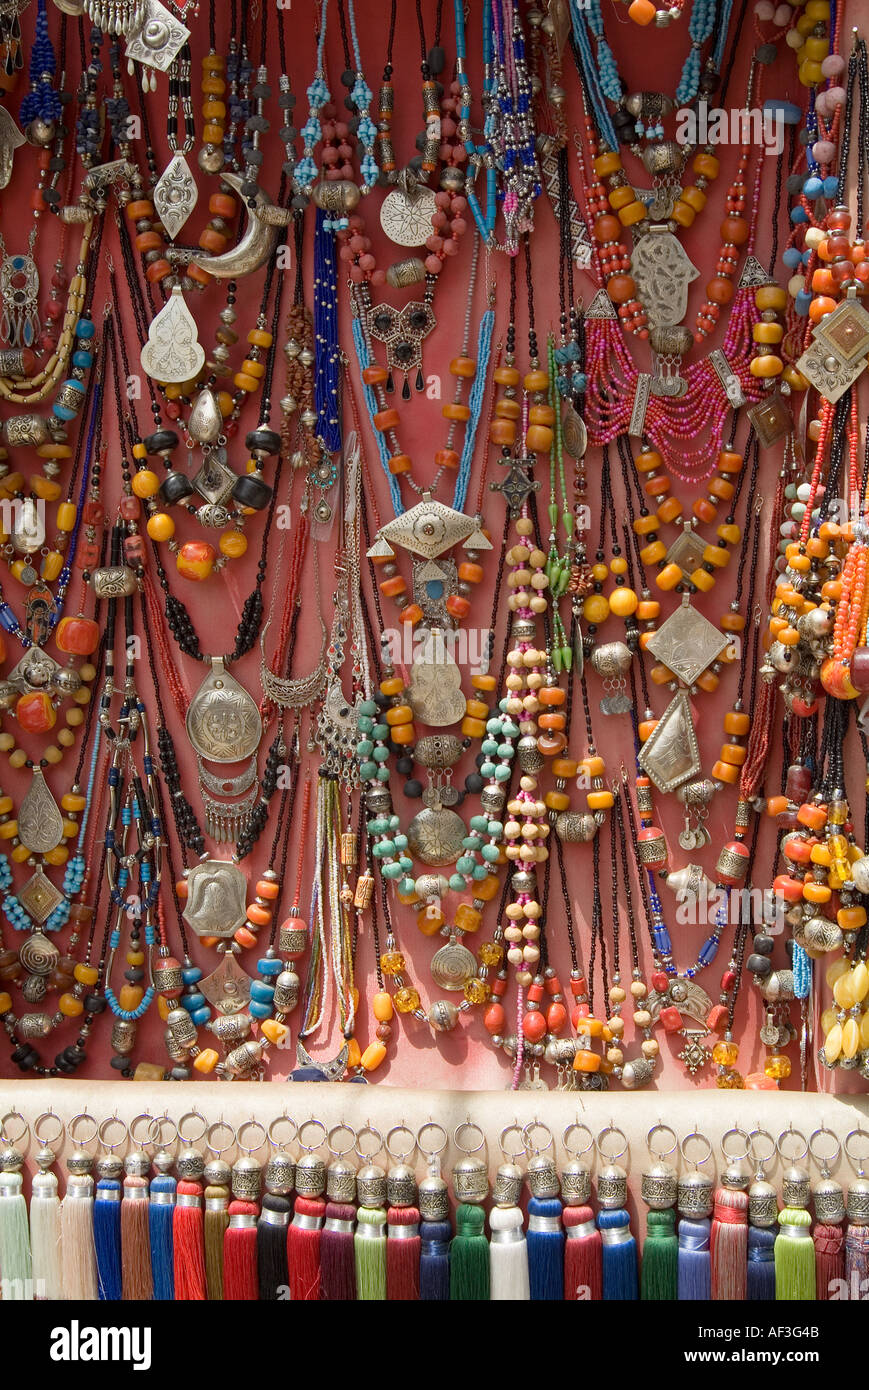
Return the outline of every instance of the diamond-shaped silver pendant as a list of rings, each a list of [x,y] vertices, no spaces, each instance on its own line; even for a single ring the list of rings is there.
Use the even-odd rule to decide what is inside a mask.
[[[701,614],[691,607],[688,596],[684,595],[682,604],[664,623],[647,644],[647,649],[687,685],[691,685],[728,645],[728,638]]]
[[[169,239],[174,240],[194,210],[198,199],[198,189],[190,168],[182,153],[176,153],[163,172],[154,189],[153,198],[155,208]]]

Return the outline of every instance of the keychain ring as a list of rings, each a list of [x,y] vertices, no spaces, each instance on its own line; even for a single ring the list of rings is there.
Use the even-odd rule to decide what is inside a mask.
[[[0,1121],[0,1138],[12,1147],[16,1146],[22,1142],[30,1132],[30,1127],[24,1116],[18,1110],[13,1110],[6,1113]],[[17,1119],[20,1120],[23,1127],[18,1135],[13,1140],[7,1133],[6,1128],[7,1120]]]
[[[677,1150],[679,1141],[678,1137],[672,1127],[659,1121],[649,1129],[646,1139],[647,1147],[651,1155],[659,1159],[664,1159]],[[671,1135],[673,1139],[673,1145],[667,1149],[659,1150],[654,1147],[652,1142],[653,1136],[658,1133],[663,1133]]]
[[[577,1120],[565,1127],[562,1137],[562,1145],[567,1155],[572,1158],[579,1159],[595,1147],[595,1140],[593,1134],[588,1125]],[[572,1149],[568,1143],[568,1139],[571,1133],[583,1131],[589,1136],[589,1142],[583,1149]]]
[[[628,1152],[629,1142],[623,1131],[612,1122],[600,1131],[595,1142],[599,1155],[609,1162],[616,1162]],[[618,1135],[623,1141],[623,1147],[615,1153],[609,1155],[604,1148],[604,1141],[611,1135]]]
[[[522,1148],[514,1152],[507,1148],[504,1141],[508,1134],[515,1133],[522,1137],[524,1132],[522,1127],[516,1119],[511,1124],[504,1127],[500,1133],[499,1138],[499,1147],[506,1162],[511,1163],[516,1163],[517,1159],[527,1154],[527,1148],[523,1142]]]
[[[102,1147],[113,1154],[129,1138],[129,1129],[125,1122],[120,1119],[118,1115],[114,1114],[101,1121],[97,1131],[97,1138]],[[111,1125],[120,1125],[123,1131],[122,1138],[114,1143],[109,1143],[105,1136]]]
[[[97,1136],[99,1126],[97,1121],[89,1112],[85,1111],[78,1114],[71,1119],[68,1129],[69,1135],[74,1144],[85,1147],[92,1142]],[[89,1120],[93,1126],[92,1132],[86,1139],[81,1139],[76,1135],[75,1131],[77,1124],[82,1120]]]
[[[859,1136],[869,1140],[869,1133],[858,1126],[847,1135],[844,1142],[844,1152],[855,1168],[857,1175],[863,1177],[867,1161],[869,1161],[869,1152],[861,1156],[853,1154],[849,1146],[852,1139]]]
[[[447,1130],[438,1122],[430,1119],[417,1130],[417,1146],[421,1154],[430,1161],[438,1157],[446,1148],[449,1142]],[[429,1130],[438,1131],[441,1135],[443,1141],[438,1148],[427,1149],[422,1141],[422,1135]]]
[[[806,1157],[809,1151],[809,1145],[803,1134],[791,1126],[781,1132],[775,1144],[780,1157],[792,1164],[796,1164]],[[783,1149],[783,1141],[792,1136],[801,1142],[803,1146],[801,1151],[792,1155],[786,1154]]]
[[[758,1166],[761,1171],[765,1169],[766,1164],[770,1163],[776,1156],[778,1152],[775,1139],[770,1132],[759,1127],[750,1132],[749,1139],[750,1144],[749,1153],[752,1160]],[[756,1141],[760,1136],[769,1141],[770,1149],[766,1155],[756,1152]]]
[[[403,1122],[392,1127],[388,1132],[384,1141],[384,1146],[388,1156],[397,1162],[409,1163],[415,1154],[418,1146],[414,1132]],[[411,1140],[411,1146],[405,1153],[394,1152],[390,1142],[393,1136],[402,1133],[409,1135]]]
[[[522,1130],[522,1135],[525,1142],[526,1152],[532,1152],[536,1155],[544,1153],[551,1147],[554,1155],[554,1139],[551,1131],[546,1124],[534,1118],[525,1125]],[[538,1129],[545,1131],[548,1137],[547,1141],[543,1146],[535,1145],[529,1139],[529,1135]]]
[[[235,1141],[240,1151],[250,1156],[261,1149],[267,1140],[267,1132],[263,1124],[252,1116],[247,1120],[243,1121],[235,1133]],[[242,1142],[242,1134],[251,1129],[258,1130],[261,1136],[257,1144],[249,1145]]]
[[[460,1123],[455,1129],[453,1135],[453,1140],[458,1150],[468,1156],[478,1152],[485,1147],[485,1135],[480,1126],[473,1122],[468,1117],[465,1121]],[[472,1147],[467,1148],[460,1141],[458,1136],[467,1130],[475,1131],[480,1137],[480,1142]]]
[[[327,1137],[327,1129],[325,1124],[321,1120],[311,1117],[298,1126],[297,1135],[299,1145],[305,1152],[312,1153],[315,1149],[319,1148]],[[305,1130],[310,1127],[315,1127],[321,1132],[321,1136],[317,1141],[312,1144],[305,1143],[302,1136]]]
[[[820,1125],[810,1136],[808,1142],[808,1151],[812,1158],[818,1166],[822,1176],[829,1176],[833,1167],[839,1160],[842,1150],[842,1146],[836,1133],[824,1125]],[[824,1155],[816,1152],[815,1142],[821,1135],[828,1135],[833,1139],[835,1148],[831,1154]]]
[[[729,1161],[740,1161],[746,1159],[751,1152],[751,1136],[738,1125],[734,1125],[723,1133],[720,1143],[722,1155]],[[739,1135],[745,1142],[746,1146],[742,1153],[735,1154],[730,1152],[727,1146],[727,1142],[730,1137]]]
[[[65,1125],[61,1118],[50,1109],[38,1115],[33,1126],[33,1134],[38,1143],[44,1147],[51,1148],[61,1140],[65,1131]],[[43,1120],[53,1119],[59,1127],[58,1131],[54,1136],[46,1137],[40,1133],[40,1126]]]
[[[232,1125],[221,1118],[209,1125],[205,1133],[206,1148],[218,1158],[231,1149],[236,1141],[236,1134]],[[221,1130],[228,1132],[230,1136],[229,1142],[221,1147],[212,1142],[213,1135]]]
[[[199,1142],[206,1136],[208,1129],[208,1124],[204,1117],[198,1110],[192,1109],[184,1114],[178,1122],[176,1129],[177,1136],[184,1145],[191,1145]],[[183,1126],[188,1119],[198,1119],[202,1125],[202,1129],[197,1135],[189,1137],[183,1133]]]
[[[154,1116],[149,1127],[149,1137],[154,1146],[165,1150],[171,1147],[178,1138],[178,1125],[165,1111],[162,1116]],[[173,1131],[171,1139],[163,1140],[163,1125],[171,1125]]]
[[[152,1143],[150,1137],[153,1120],[153,1116],[148,1112],[141,1112],[130,1121],[128,1128],[128,1132],[132,1142],[143,1150],[147,1150],[148,1145]],[[148,1137],[143,1140],[139,1139],[135,1132],[135,1128],[141,1121],[147,1121],[148,1127],[147,1131]]]
[[[708,1137],[695,1128],[680,1142],[680,1154],[686,1163],[694,1162],[696,1168],[709,1161],[713,1155],[713,1146]],[[706,1145],[707,1152],[701,1159],[691,1160],[686,1152],[687,1144],[696,1139]]]
[[[283,1113],[270,1122],[266,1131],[266,1135],[269,1143],[275,1148],[281,1147],[282,1142],[275,1137],[275,1133],[277,1126],[284,1122],[292,1126],[293,1134],[286,1142],[291,1144],[298,1138],[298,1127],[295,1121],[288,1114]]]
[[[372,1162],[384,1147],[383,1135],[367,1121],[356,1133],[355,1152],[362,1162]],[[372,1135],[378,1142],[376,1146],[370,1153],[362,1149],[361,1140],[363,1135]]]
[[[343,1119],[328,1131],[326,1142],[330,1153],[337,1159],[343,1158],[349,1153],[354,1152],[357,1138],[356,1132]],[[333,1146],[333,1136],[343,1131],[351,1136],[351,1141],[348,1147],[343,1150],[338,1149]]]

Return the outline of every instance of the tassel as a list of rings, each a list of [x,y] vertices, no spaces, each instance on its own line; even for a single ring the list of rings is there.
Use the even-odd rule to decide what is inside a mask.
[[[213,1184],[206,1187],[203,1194],[205,1206],[204,1219],[204,1246],[207,1294],[210,1301],[222,1301],[224,1296],[224,1237],[229,1224],[228,1208],[230,1197],[230,1187],[220,1184]]]
[[[744,1301],[746,1296],[748,1224],[747,1220],[748,1196],[744,1191],[727,1188],[720,1188],[715,1191],[710,1241],[711,1265],[711,1300],[716,1301],[728,1300]]]
[[[97,1267],[93,1228],[93,1178],[85,1174],[73,1174],[68,1178],[66,1193],[61,1206],[62,1261],[63,1297],[69,1301],[94,1301],[98,1299]]]
[[[61,1217],[61,1206],[58,1194],[58,1179],[55,1173],[44,1170],[35,1174],[32,1181],[30,1209],[30,1233],[32,1257],[32,1274],[35,1297],[39,1300],[58,1300],[62,1298]]]
[[[861,1302],[869,1285],[869,1226],[849,1222],[845,1237],[845,1264],[846,1298]]]
[[[490,1301],[528,1301],[531,1296],[530,1288],[528,1243],[525,1237],[522,1211],[518,1206],[496,1207],[488,1214],[491,1236],[489,1248],[490,1274]]]
[[[815,1251],[811,1236],[811,1216],[804,1208],[786,1207],[778,1215],[779,1233],[776,1237],[774,1249],[775,1281],[775,1296],[777,1301],[814,1301],[816,1296],[815,1271]]]
[[[0,1175],[0,1274],[2,1278],[2,1301],[32,1301],[34,1296],[30,1238],[27,1208],[22,1189],[23,1181],[20,1171],[5,1170]],[[19,1156],[16,1149],[6,1150]]]
[[[641,1299],[645,1301],[675,1301],[678,1296],[678,1262],[679,1248],[675,1226],[675,1213],[670,1209],[649,1211],[646,1219],[647,1231],[642,1253],[641,1278]]]
[[[176,1179],[168,1174],[162,1172],[152,1179],[150,1186],[148,1215],[149,1221],[149,1235],[154,1301],[174,1301],[173,1219],[176,1196]]]
[[[257,1266],[257,1222],[258,1208],[256,1203],[234,1199],[228,1206],[228,1226],[225,1233],[223,1275],[224,1299],[231,1301],[258,1301],[259,1293]]]
[[[450,1301],[450,1239],[453,1231],[448,1220],[422,1222],[420,1228],[420,1300],[425,1301]]]
[[[117,1178],[99,1178],[96,1187],[96,1198],[93,1209],[93,1231],[97,1263],[99,1297],[100,1301],[117,1301],[121,1299],[122,1290],[121,1239],[121,1185]]]
[[[357,1297],[354,1243],[354,1229],[356,1209],[352,1204],[329,1202],[326,1206],[320,1250],[321,1258],[321,1277],[320,1296],[322,1301],[355,1301]]]
[[[122,1264],[122,1300],[127,1301],[150,1301],[153,1297],[153,1286],[149,1240],[149,1198],[147,1177],[140,1171],[129,1171],[135,1161],[144,1157],[146,1168],[151,1165],[145,1155],[130,1154],[125,1162],[127,1173],[124,1180],[120,1214],[120,1225]]]
[[[623,1207],[618,1209],[601,1211],[597,1217],[602,1241],[602,1291],[604,1301],[625,1301],[638,1299],[638,1284],[636,1243],[630,1229],[630,1215]]]
[[[360,1207],[357,1212],[357,1221],[354,1245],[357,1301],[385,1301],[387,1296],[386,1281],[386,1212],[381,1208]]]
[[[287,1235],[291,1213],[291,1203],[283,1196],[267,1193],[263,1196],[261,1212],[257,1226],[257,1248],[259,1291],[259,1301],[276,1301],[290,1284],[287,1259]]]
[[[321,1197],[310,1198],[298,1196],[295,1203],[295,1211],[288,1233],[288,1253],[290,1298],[294,1301],[320,1301],[320,1251],[326,1204]]]
[[[387,1212],[387,1297],[389,1301],[420,1301],[420,1237],[419,1233],[420,1213],[416,1206],[398,1207],[390,1206]]]
[[[531,1196],[528,1206],[527,1256],[528,1260],[530,1295],[531,1301],[564,1301],[564,1250],[566,1241],[562,1224],[563,1204],[558,1198],[546,1199]]]
[[[711,1274],[710,1241],[711,1224],[708,1219],[694,1220],[681,1218],[678,1228],[677,1284],[677,1296],[680,1301],[708,1301],[711,1297]]]
[[[775,1301],[775,1278],[774,1249],[776,1241],[775,1230],[768,1228],[761,1228],[750,1226],[748,1234],[746,1298],[751,1301]]]
[[[485,1215],[481,1207],[462,1203],[456,1209],[456,1234],[451,1242],[450,1255],[450,1297],[452,1301],[490,1301],[490,1260],[488,1243],[484,1234]]]
[[[600,1301],[603,1295],[602,1242],[591,1208],[587,1206],[566,1206],[563,1213],[563,1221],[566,1233],[564,1264],[564,1291],[565,1301]]]
[[[175,1299],[182,1301],[204,1301],[207,1296],[204,1250],[204,1216],[202,1206],[202,1186],[199,1181],[178,1180],[173,1225],[173,1254]]]
[[[845,1235],[840,1225],[818,1223],[814,1226],[813,1237],[815,1251],[817,1300],[822,1301],[829,1301],[835,1289],[834,1285],[840,1287],[845,1278]]]

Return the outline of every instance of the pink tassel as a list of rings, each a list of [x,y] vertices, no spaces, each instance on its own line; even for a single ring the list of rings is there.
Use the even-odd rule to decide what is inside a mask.
[[[416,1207],[389,1207],[387,1214],[387,1300],[392,1301],[420,1301],[420,1258],[421,1242],[419,1232],[420,1213]]]
[[[566,1234],[564,1262],[564,1301],[584,1300],[601,1301],[603,1296],[602,1277],[602,1240],[590,1206],[565,1206],[562,1218]]]
[[[711,1267],[711,1299],[719,1301],[745,1301],[747,1292],[748,1198],[746,1193],[738,1190],[722,1188],[715,1191],[710,1243]]]
[[[291,1300],[296,1301],[319,1301],[321,1280],[320,1255],[322,1232],[326,1203],[320,1198],[310,1198],[296,1197],[294,1215],[288,1233],[288,1257]]]
[[[836,1287],[841,1287],[845,1274],[845,1262],[844,1231],[839,1225],[815,1224],[813,1235],[816,1257],[816,1298],[820,1301],[829,1301],[831,1294],[831,1285],[838,1280]]]

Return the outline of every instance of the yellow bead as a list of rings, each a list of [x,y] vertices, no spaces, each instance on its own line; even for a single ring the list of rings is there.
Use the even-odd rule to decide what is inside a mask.
[[[53,744],[49,744],[44,747],[42,751],[42,755],[47,762],[52,765],[57,765],[62,761],[63,754],[60,748]],[[72,833],[77,833],[77,825]]]
[[[158,492],[160,485],[160,480],[158,475],[150,469],[145,468],[136,472],[131,481],[131,488],[134,495],[141,499],[146,499],[152,497]]]
[[[30,852],[26,845],[18,844],[11,850],[11,856],[14,862],[19,863],[24,863],[30,856]]]
[[[210,1074],[215,1068],[219,1061],[219,1055],[215,1049],[204,1049],[197,1054],[193,1061],[193,1069],[197,1070],[200,1074]]]
[[[823,1047],[824,1055],[827,1063],[831,1065],[835,1063],[839,1056],[842,1048],[842,1026],[837,1022],[826,1035]]]
[[[141,987],[129,984],[125,984],[121,989],[118,996],[118,1003],[121,1010],[128,1011],[134,1011],[141,1002],[144,992]]]
[[[603,791],[590,791],[587,796],[587,804],[590,811],[610,809],[613,806],[614,800],[613,792]]]
[[[150,1083],[162,1081],[165,1075],[164,1069],[161,1064],[148,1062],[143,1062],[138,1063],[133,1074],[133,1081]]]
[[[61,845],[47,852],[44,857],[47,863],[57,867],[63,865],[67,860],[69,856],[69,850]]]
[[[412,987],[404,987],[396,992],[394,999],[394,1003],[397,1010],[403,1014],[412,1012],[420,1007],[420,996],[417,990]]]
[[[387,1050],[385,1043],[378,1041],[370,1044],[362,1055],[359,1063],[366,1072],[372,1072],[378,1068],[386,1058]]]
[[[146,528],[150,538],[156,542],[168,541],[175,533],[175,521],[167,513],[157,512],[149,518]]]
[[[62,821],[62,832],[65,839],[71,838],[77,835],[80,828],[77,822],[66,819]]]
[[[271,1044],[278,1046],[289,1034],[289,1028],[275,1019],[269,1018],[261,1022],[260,1027],[262,1033]]]
[[[0,995],[0,1015],[5,1014],[11,1010],[12,1006],[12,997],[7,993],[3,991]]]
[[[852,988],[856,1002],[861,1004],[869,991],[869,970],[863,961],[859,961],[852,971]]]
[[[480,927],[482,919],[480,912],[468,904],[460,904],[456,910],[455,917],[455,925],[458,930],[468,933],[476,932]]]
[[[486,942],[480,948],[478,954],[480,963],[490,968],[493,968],[499,965],[503,957],[503,949],[498,943],[492,942]]]
[[[219,548],[224,555],[231,558],[235,558],[244,554],[249,546],[246,536],[241,532],[234,529],[223,533],[220,538]]]
[[[489,987],[485,982],[478,978],[474,978],[466,982],[464,986],[464,997],[471,1005],[477,1005],[485,1002],[489,996]]]
[[[9,760],[11,768],[19,769],[23,767],[27,760],[27,753],[22,749],[16,747],[10,755]],[[1,835],[3,830],[0,830]]]
[[[99,977],[99,973],[97,968],[83,963],[77,963],[73,972],[75,980],[82,985],[89,986],[96,984]]]
[[[83,1011],[84,1007],[83,1002],[71,993],[63,993],[58,1000],[58,1009],[60,1013],[66,1017],[78,1017]]]
[[[602,624],[609,615],[610,607],[608,599],[603,594],[591,594],[583,601],[583,615],[587,622],[596,625]]]
[[[381,959],[381,969],[384,975],[391,976],[399,974],[403,972],[406,964],[404,955],[400,952],[396,951],[382,953]]]
[[[833,988],[833,997],[841,1009],[851,1009],[857,1001],[854,994],[852,978],[850,972],[839,977]]]
[[[145,952],[131,950],[125,953],[126,963],[132,967],[143,965],[145,961]]]
[[[609,601],[610,609],[616,616],[626,618],[635,612],[639,602],[637,594],[630,588],[618,586],[609,594]]]
[[[347,1063],[348,1069],[354,1069],[360,1065],[362,1057],[362,1052],[358,1042],[355,1038],[351,1038],[346,1041],[348,1049],[348,1056]]]
[[[0,839],[12,839],[18,834],[18,825],[17,820],[12,819],[0,825]]]
[[[859,1045],[859,1027],[856,1020],[852,1017],[846,1020],[842,1030],[842,1052],[845,1058],[851,1059],[855,1056]]]
[[[790,1060],[786,1056],[778,1054],[774,1054],[765,1061],[764,1072],[766,1076],[776,1080],[785,1079],[790,1076],[792,1068]]]
[[[76,508],[74,504],[67,502],[59,505],[56,514],[56,522],[58,530],[69,534],[74,528],[76,520]]]
[[[713,1060],[717,1065],[728,1066],[732,1066],[738,1060],[739,1052],[739,1048],[735,1043],[726,1041],[720,1041],[713,1047],[712,1054]]]
[[[44,558],[42,563],[41,570],[42,577],[48,582],[52,582],[57,578],[64,566],[64,557],[60,552],[52,550],[47,553]]]
[[[393,1003],[390,994],[386,991],[379,991],[373,996],[372,1003],[372,1011],[375,1019],[379,1022],[389,1022],[393,1016]]]

